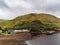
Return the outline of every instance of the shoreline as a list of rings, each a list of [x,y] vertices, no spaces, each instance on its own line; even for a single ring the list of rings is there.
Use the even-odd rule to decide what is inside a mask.
[[[60,30],[56,30],[54,31],[50,31],[38,32],[32,32],[31,34],[32,36],[43,35],[41,34],[48,35],[52,35],[58,33],[60,33]]]
[[[38,35],[32,37],[31,33],[23,32],[16,34],[11,35],[13,36],[6,37],[2,36],[0,39],[0,44],[2,45],[6,45],[15,44],[16,42],[17,45],[21,45],[19,44],[24,45],[28,45],[24,43],[24,41],[33,39],[33,38],[38,36],[39,35],[52,35],[58,33],[60,33],[60,31],[48,31],[46,32],[42,32],[40,33],[39,31]],[[6,43],[6,41],[7,41],[7,42]],[[21,41],[22,41],[22,42],[21,43]],[[21,44],[22,43],[24,44]]]

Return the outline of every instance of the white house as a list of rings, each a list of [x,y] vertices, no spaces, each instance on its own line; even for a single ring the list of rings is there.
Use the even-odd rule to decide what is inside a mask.
[[[2,33],[2,30],[0,30],[0,33]]]
[[[30,32],[26,29],[22,29],[24,30],[14,30],[15,33],[20,32]]]
[[[29,32],[29,30],[25,29],[21,30],[9,30],[4,32],[6,35],[7,33],[14,34],[20,32]],[[3,31],[1,30],[0,30],[1,33]]]

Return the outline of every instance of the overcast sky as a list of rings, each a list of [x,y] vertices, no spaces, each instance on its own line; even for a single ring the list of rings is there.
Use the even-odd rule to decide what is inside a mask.
[[[60,17],[60,0],[0,0],[0,19],[11,19],[15,17],[20,16],[24,14],[31,13],[48,13],[53,14],[58,17]]]

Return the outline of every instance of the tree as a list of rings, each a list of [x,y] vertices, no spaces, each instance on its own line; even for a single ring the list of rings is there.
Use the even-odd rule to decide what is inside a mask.
[[[52,24],[44,24],[45,27],[44,28],[46,31],[55,30],[57,26],[55,24],[51,23]]]
[[[1,30],[2,30],[1,26],[0,29]]]

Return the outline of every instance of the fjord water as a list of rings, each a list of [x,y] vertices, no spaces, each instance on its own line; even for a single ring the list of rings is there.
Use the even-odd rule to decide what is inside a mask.
[[[50,35],[42,35],[38,36],[31,40],[26,41],[27,44],[30,45],[60,45],[60,33],[56,34]]]

